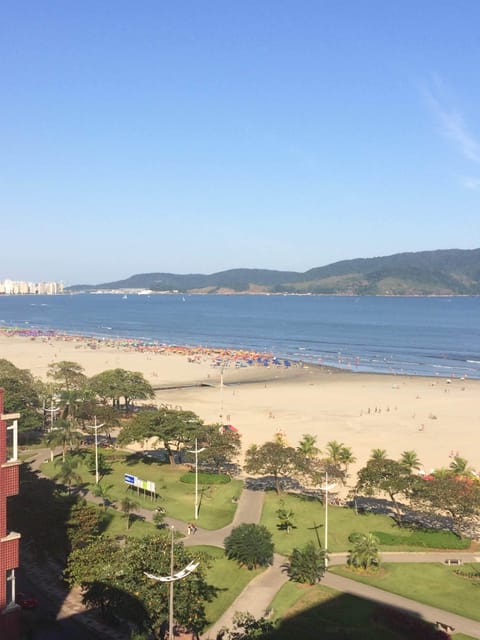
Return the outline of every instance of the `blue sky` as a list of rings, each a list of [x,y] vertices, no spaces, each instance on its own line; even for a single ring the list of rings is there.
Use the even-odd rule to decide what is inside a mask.
[[[4,0],[0,6],[0,206],[3,238],[0,265],[0,279],[63,280],[69,284],[106,282],[146,272],[209,273],[239,267],[304,270],[340,260],[410,251],[480,247],[480,81],[480,3],[476,0],[236,0],[146,1],[101,0]]]

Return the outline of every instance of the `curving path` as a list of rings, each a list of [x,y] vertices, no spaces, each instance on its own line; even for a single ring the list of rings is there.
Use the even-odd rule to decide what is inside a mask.
[[[342,592],[400,608],[433,623],[438,622],[451,626],[456,631],[480,639],[480,622],[475,621],[350,579],[327,572],[322,580],[322,584]],[[275,553],[273,564],[262,573],[254,578],[215,624],[201,637],[205,640],[214,640],[222,627],[231,627],[234,613],[248,611],[256,617],[265,616],[275,595],[288,578],[282,568],[287,559]],[[205,545],[223,547],[224,540],[230,533],[233,528],[243,523],[258,523],[261,517],[264,495],[264,491],[244,489],[241,494],[233,521],[230,525],[214,531],[198,528],[196,533],[188,536],[185,522],[166,517],[166,523],[185,534],[183,542],[186,546]],[[389,562],[416,562],[420,563],[443,562],[449,558],[457,558],[467,562],[480,562],[480,554],[465,552],[386,552],[381,554],[382,560]],[[49,459],[49,450],[39,450],[30,462],[33,469],[40,470],[44,460]],[[329,555],[329,565],[346,564],[347,553],[334,553]],[[66,605],[79,612],[78,604],[79,594],[72,591],[65,599]],[[153,511],[140,508],[136,511],[148,521],[152,521]],[[100,502],[93,494],[87,493],[88,500]],[[68,604],[72,598],[78,602]]]

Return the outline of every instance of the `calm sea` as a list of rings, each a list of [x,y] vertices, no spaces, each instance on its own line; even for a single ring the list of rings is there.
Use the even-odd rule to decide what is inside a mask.
[[[55,296],[0,296],[0,321],[2,325],[87,335],[136,338],[168,344],[210,346],[271,352],[278,358],[328,365],[360,371],[480,378],[480,297],[407,298],[239,295],[217,296],[193,295],[84,295]]]

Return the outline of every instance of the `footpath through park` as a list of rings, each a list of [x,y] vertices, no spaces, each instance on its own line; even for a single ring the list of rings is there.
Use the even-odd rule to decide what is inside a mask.
[[[461,633],[480,639],[480,622],[451,613],[326,571],[321,584],[348,594],[398,608],[433,623],[439,622]],[[273,564],[251,581],[223,614],[202,636],[202,640],[215,640],[222,628],[231,628],[236,612],[248,612],[257,618],[269,614],[271,602],[288,577],[282,567],[288,559],[275,553]],[[165,523],[184,535],[182,541],[185,546],[207,545],[219,547],[223,547],[225,538],[231,533],[232,529],[244,523],[260,523],[263,505],[264,491],[244,488],[240,496],[234,518],[231,524],[218,530],[209,530],[198,528],[194,534],[188,535],[187,523],[169,517],[165,517]],[[480,556],[467,552],[389,552],[381,554],[382,561],[412,563],[444,562],[449,558],[460,559],[464,562],[480,562]],[[70,612],[79,616],[79,621],[90,626],[100,637],[120,639],[127,638],[117,630],[113,631],[88,614],[81,601],[80,589],[73,589],[67,594],[63,594],[64,599],[61,611],[66,615]],[[49,450],[41,450],[30,460],[31,468],[40,472]],[[346,564],[347,553],[334,553],[329,555],[329,566]],[[147,521],[152,521],[153,511],[139,507],[135,512]],[[89,500],[100,503],[100,499],[89,493],[84,496]]]

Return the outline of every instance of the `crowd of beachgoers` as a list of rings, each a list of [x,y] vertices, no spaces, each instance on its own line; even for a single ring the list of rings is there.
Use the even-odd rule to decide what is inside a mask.
[[[116,338],[63,333],[52,330],[46,330],[18,327],[0,327],[0,333],[9,337],[15,336],[48,342],[64,342],[75,343],[78,348],[85,348],[93,350],[100,348],[110,348],[126,352],[151,353],[166,355],[173,354],[185,356],[191,362],[199,362],[208,359],[214,367],[236,366],[275,366],[288,367],[298,364],[287,359],[276,358],[272,353],[229,349],[206,346],[178,345],[171,345],[142,339],[120,337]]]

